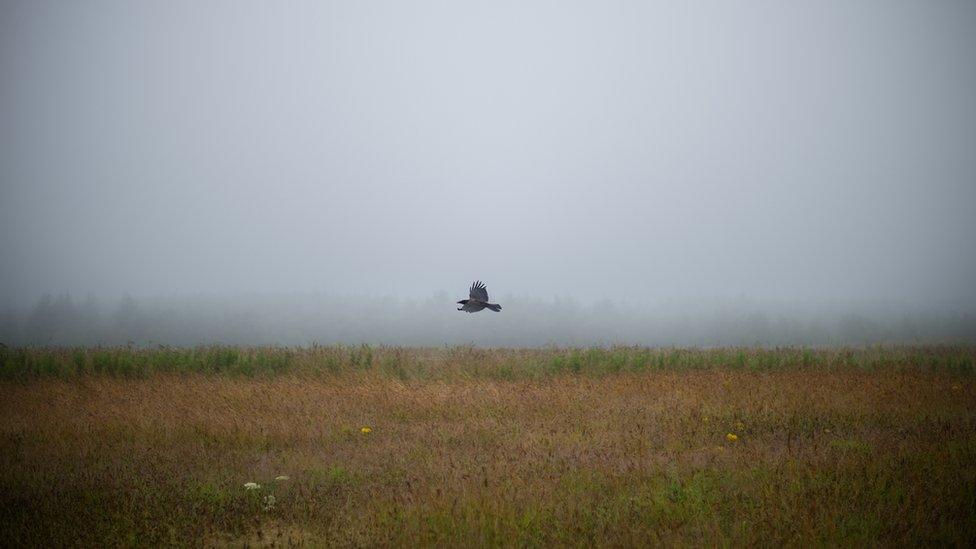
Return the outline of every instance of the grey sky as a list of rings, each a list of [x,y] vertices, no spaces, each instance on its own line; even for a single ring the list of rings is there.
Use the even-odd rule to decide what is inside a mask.
[[[888,301],[976,309],[976,7],[972,1],[660,2],[139,2],[4,0],[0,6],[0,290],[4,302],[31,302],[44,292],[154,295],[208,293],[334,292],[428,298],[441,289],[460,297],[473,279],[485,280],[494,294],[649,300],[748,298],[800,302]]]

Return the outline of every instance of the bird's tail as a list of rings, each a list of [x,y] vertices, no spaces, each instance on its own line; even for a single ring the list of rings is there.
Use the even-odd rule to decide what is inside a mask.
[[[496,304],[486,303],[486,307],[491,310],[497,312],[501,311],[502,307],[500,305]]]

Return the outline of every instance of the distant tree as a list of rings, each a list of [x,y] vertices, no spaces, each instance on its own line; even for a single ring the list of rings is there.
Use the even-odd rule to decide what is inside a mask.
[[[78,334],[81,343],[92,345],[101,342],[103,335],[102,317],[100,305],[97,300],[92,294],[88,294],[84,302],[81,303],[78,308],[79,325]]]
[[[13,345],[21,343],[23,337],[21,324],[20,320],[22,315],[20,315],[11,307],[6,307],[0,314],[0,344]]]
[[[26,340],[30,343],[47,344],[51,343],[56,324],[54,314],[53,297],[49,294],[43,294],[35,305],[28,318],[25,329]]]
[[[109,337],[117,343],[145,342],[147,335],[147,320],[142,313],[135,299],[127,293],[122,298],[112,315],[112,324]]]
[[[838,324],[838,339],[844,343],[858,345],[864,345],[872,343],[879,343],[883,342],[883,335],[881,327],[878,323],[860,314],[847,314],[842,317]]]

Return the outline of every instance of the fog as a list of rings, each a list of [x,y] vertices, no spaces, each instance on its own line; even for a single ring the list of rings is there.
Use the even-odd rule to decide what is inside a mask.
[[[6,0],[0,4],[0,342],[50,344],[346,343],[519,345],[632,343],[649,345],[852,344],[887,342],[976,341],[976,7],[971,1],[669,2],[171,2]],[[474,279],[484,280],[503,312],[459,313],[455,305]]]

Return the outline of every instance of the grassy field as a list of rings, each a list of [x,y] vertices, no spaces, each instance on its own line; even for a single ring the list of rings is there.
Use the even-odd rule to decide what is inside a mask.
[[[0,544],[5,545],[392,545],[749,545],[976,544],[976,349],[964,347],[907,347],[855,349],[651,349],[635,348],[518,350],[369,348],[364,347],[144,349],[0,349]]]

